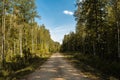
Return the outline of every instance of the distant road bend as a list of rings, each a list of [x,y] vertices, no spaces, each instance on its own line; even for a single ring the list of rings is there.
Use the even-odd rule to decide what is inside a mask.
[[[48,61],[41,66],[41,67],[31,74],[26,77],[25,79],[20,79],[23,80],[91,80],[86,77],[80,72],[73,67],[68,63],[67,62],[64,58],[63,60],[63,56],[59,53],[55,53],[57,54],[53,54],[49,60],[48,58]]]

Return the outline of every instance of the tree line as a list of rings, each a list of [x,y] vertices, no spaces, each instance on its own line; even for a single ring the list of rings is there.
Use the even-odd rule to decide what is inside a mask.
[[[70,32],[70,33],[65,35],[61,47],[61,52],[67,52],[66,55],[70,55],[72,56],[71,58],[78,67],[81,68],[80,65],[84,64],[84,66],[81,70],[94,72],[98,71],[101,75],[100,77],[106,80],[111,78],[111,76],[113,76],[119,79],[120,79],[120,38],[120,0],[76,0],[76,10],[74,14],[76,22],[76,28],[75,32]],[[88,65],[95,69],[92,69],[94,70],[89,69]],[[111,80],[113,80],[112,78]]]
[[[60,43],[59,45],[59,43],[52,40],[50,34],[49,30],[44,27],[46,26],[42,25],[38,25],[35,21],[36,18],[40,18],[36,10],[36,7],[35,0],[0,0],[0,62],[1,62],[0,66],[2,63],[4,67],[7,60],[9,61],[17,55],[17,56],[24,57],[29,55],[29,53],[33,56],[41,56],[46,54],[47,53],[55,52],[59,50]]]
[[[61,51],[77,51],[86,54],[95,55],[93,56],[98,56],[103,59],[109,60],[111,61],[120,59],[120,0],[81,0],[83,1],[77,0],[76,3],[77,9],[74,14],[75,18],[75,19],[77,22],[76,26],[76,30],[75,32],[71,32],[67,35],[64,36],[64,38],[63,43],[61,47]]]

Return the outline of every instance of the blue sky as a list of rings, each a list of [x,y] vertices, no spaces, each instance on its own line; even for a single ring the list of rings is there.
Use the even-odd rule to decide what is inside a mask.
[[[49,29],[51,36],[51,37],[54,41],[58,41],[58,42],[62,43],[63,38],[66,33],[67,35],[70,31],[74,31],[75,29],[75,24],[76,24],[73,14],[75,10],[75,0],[36,0],[38,14],[41,16],[41,20],[36,19],[36,20],[38,23],[39,24],[43,24],[45,25],[47,29]]]

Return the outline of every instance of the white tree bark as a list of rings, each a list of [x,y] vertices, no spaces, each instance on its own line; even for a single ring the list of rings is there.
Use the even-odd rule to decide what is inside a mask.
[[[22,58],[22,27],[20,27],[19,32],[19,36],[20,48],[20,55]]]
[[[5,0],[3,0],[3,10],[2,23],[2,59],[3,65],[4,67],[5,54],[5,12],[6,14],[5,5]]]
[[[15,38],[14,40],[14,50],[13,48],[14,52],[14,56],[16,52],[16,50],[15,45],[16,47]]]
[[[34,25],[32,25],[32,53],[34,53],[34,37],[33,33],[34,29],[33,27]],[[32,23],[33,24],[33,20],[31,21]]]
[[[33,27],[32,29],[32,54],[34,51],[34,40],[33,37],[34,39],[33,34]]]

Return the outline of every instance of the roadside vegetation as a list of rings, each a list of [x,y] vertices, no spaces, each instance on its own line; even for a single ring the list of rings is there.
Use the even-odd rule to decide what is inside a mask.
[[[69,62],[74,65],[74,67],[81,71],[82,72],[88,77],[92,79],[99,80],[119,80],[119,71],[120,65],[119,65],[120,63],[118,62],[114,62],[116,61],[112,62],[109,62],[105,60],[101,59],[100,58],[95,56],[82,54],[78,52],[72,52],[74,53],[67,52],[65,53],[63,53],[63,54],[68,61]]]
[[[69,53],[67,54],[72,56],[71,58],[76,61],[75,63],[79,68],[82,63],[84,63],[85,64],[84,69],[86,69],[87,65],[88,65],[97,70],[102,74],[100,75],[104,75],[105,79],[107,79],[111,76],[113,76],[119,79],[120,79],[120,0],[81,0],[83,1],[77,0],[76,3],[76,10],[74,14],[76,22],[77,22],[75,32],[71,32],[68,34],[64,36],[63,44],[62,44],[61,48],[61,52],[70,52],[70,54]],[[72,52],[78,52],[76,53],[71,53]]]
[[[11,60],[5,62],[5,64],[4,68],[1,68],[0,75],[0,80],[16,80],[22,78],[26,75],[27,75],[31,73],[35,70],[41,66],[39,65],[41,65],[53,54],[45,54],[41,56],[33,56],[30,54],[28,58],[27,56],[27,60],[25,56],[24,57],[20,57],[19,55],[14,56]]]
[[[52,54],[53,53],[59,50],[60,45],[59,43],[52,40],[51,37],[49,30],[45,28],[44,24],[40,25],[35,21],[36,18],[39,19],[42,17],[38,15],[36,8],[35,0],[0,0],[0,80],[15,80],[33,71],[39,66],[47,60]]]

